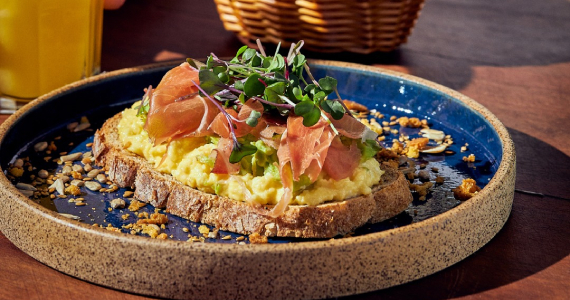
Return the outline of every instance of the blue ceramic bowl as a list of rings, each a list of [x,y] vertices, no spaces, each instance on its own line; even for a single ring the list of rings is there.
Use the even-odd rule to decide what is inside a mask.
[[[6,176],[1,176],[0,229],[12,242],[35,258],[63,272],[103,285],[134,292],[163,297],[189,298],[206,293],[223,297],[232,297],[245,287],[259,297],[306,298],[339,296],[383,288],[425,276],[459,261],[483,246],[501,229],[510,212],[514,191],[515,161],[513,144],[505,128],[496,117],[478,103],[452,90],[422,79],[373,67],[337,62],[311,61],[311,72],[318,78],[328,75],[337,78],[340,93],[343,98],[361,103],[384,114],[385,118],[407,116],[428,120],[431,128],[441,130],[452,136],[454,142],[448,153],[423,155],[419,162],[438,169],[445,182],[431,193],[426,201],[415,200],[405,212],[390,220],[360,229],[351,237],[329,240],[272,239],[270,244],[235,246],[238,235],[229,233],[231,240],[207,239],[207,243],[182,243],[178,241],[158,241],[144,237],[112,232],[90,226],[94,223],[120,227],[126,223],[120,216],[127,212],[109,211],[109,200],[122,196],[124,190],[105,195],[84,191],[88,206],[78,207],[64,200],[44,198],[37,203],[22,195]],[[4,171],[18,157],[29,157],[35,167],[55,171],[59,166],[40,157],[32,150],[35,142],[57,140],[58,152],[86,151],[95,131],[85,131],[69,134],[65,126],[87,115],[93,129],[99,128],[104,121],[142,97],[144,87],[157,85],[173,64],[162,64],[113,72],[81,81],[45,95],[19,111],[0,126],[0,165]],[[187,227],[191,234],[199,235],[195,224],[170,215],[166,232],[174,240],[188,240],[188,233],[181,229]],[[467,178],[473,178],[483,190],[470,200],[463,202],[454,199],[451,190]],[[144,268],[135,258],[142,252],[155,258],[156,268]],[[80,222],[61,217],[55,211],[80,216]],[[78,256],[64,249],[80,249],[90,255]],[[419,133],[413,129],[401,129],[401,133],[414,137]],[[475,163],[467,163],[462,159],[470,153],[476,156]],[[39,226],[45,229],[42,236],[29,234]],[[133,280],[125,284],[112,279],[125,276]],[[269,294],[262,282],[276,282]],[[386,147],[399,135],[386,135]],[[468,143],[468,152],[462,153],[460,147]],[[150,278],[144,283],[136,283],[136,278]],[[222,260],[228,262],[228,268],[218,263]],[[184,280],[190,274],[194,281]],[[120,270],[133,270],[126,275]],[[147,205],[146,210],[152,212],[153,208]]]

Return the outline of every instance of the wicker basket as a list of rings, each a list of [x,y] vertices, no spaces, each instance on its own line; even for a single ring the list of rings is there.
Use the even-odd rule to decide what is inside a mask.
[[[220,18],[227,30],[235,32],[242,42],[251,45],[255,45],[255,40],[259,39],[263,42],[280,43],[287,46],[302,39],[305,43],[305,48],[315,51],[324,52],[339,52],[346,51],[366,54],[377,51],[392,51],[407,40],[425,0],[286,0],[215,0]]]

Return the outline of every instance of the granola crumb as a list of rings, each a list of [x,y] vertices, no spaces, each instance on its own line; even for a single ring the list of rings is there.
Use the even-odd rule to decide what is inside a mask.
[[[207,226],[203,225],[199,225],[201,226],[198,229],[198,230],[202,235],[207,236],[210,231],[210,230]]]
[[[461,201],[465,201],[476,195],[481,189],[481,188],[476,185],[476,181],[474,179],[468,178],[469,179],[464,179],[460,185],[454,189],[453,188],[454,198]]]
[[[75,185],[70,185],[66,188],[65,189],[65,193],[68,194],[76,196],[81,195],[81,191],[79,187]]]
[[[268,243],[268,237],[263,235],[261,235],[258,233],[251,233],[253,234],[249,235],[249,239],[250,243],[255,244],[263,244]]]
[[[465,157],[463,157],[463,161],[468,162],[475,162],[476,159],[474,154],[470,154],[469,156]]]
[[[146,203],[135,200],[132,200],[129,205],[128,209],[131,211],[137,211],[141,208],[147,205],[146,204]]]

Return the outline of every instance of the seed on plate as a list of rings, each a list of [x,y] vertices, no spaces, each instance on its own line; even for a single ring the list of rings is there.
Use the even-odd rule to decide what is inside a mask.
[[[48,178],[49,174],[47,170],[43,169],[39,171],[38,172],[38,177],[39,177],[43,179],[44,179]]]
[[[72,166],[72,170],[79,173],[83,173],[84,171],[84,170],[82,166],[78,164],[76,164]]]
[[[96,176],[96,180],[102,183],[105,183],[107,180],[106,176],[103,174],[99,174]]]
[[[74,128],[73,132],[78,132],[86,129],[90,127],[90,123],[86,122],[87,123],[81,123],[76,127]]]
[[[98,182],[92,181],[87,181],[86,180],[85,185],[89,190],[94,191],[98,191],[103,187]]]
[[[19,168],[23,168],[24,164],[24,163],[23,159],[19,158],[14,162],[13,167]]]
[[[92,169],[92,170],[88,172],[87,177],[91,178],[95,178],[99,174],[101,170],[99,169]]]
[[[36,191],[37,189],[33,186],[29,184],[20,182],[16,184],[16,187],[21,190]]]
[[[42,142],[36,143],[34,146],[34,150],[37,152],[43,151],[47,149],[48,145],[48,143],[44,141]]]
[[[82,153],[80,152],[70,154],[61,156],[60,159],[63,162],[70,161],[74,161],[79,159],[80,157],[81,159]]]
[[[77,216],[71,214],[63,213],[59,213],[61,216],[72,219],[76,220],[80,220],[80,218],[81,217]]]
[[[112,200],[111,199],[110,205],[113,209],[122,208],[124,208],[126,204],[124,200],[119,198],[117,198]]]
[[[75,180],[71,181],[71,185],[78,186],[76,187],[80,187],[84,186],[85,182],[81,180],[77,179],[73,179]]]
[[[34,191],[30,190],[25,190],[19,189],[19,190],[24,196],[28,197],[32,197],[34,195]]]
[[[78,125],[80,123],[76,122],[72,122],[72,123],[67,124],[67,128],[69,131],[73,131]]]

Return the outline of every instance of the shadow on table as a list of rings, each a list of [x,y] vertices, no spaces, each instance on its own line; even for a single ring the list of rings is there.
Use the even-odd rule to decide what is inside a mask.
[[[570,186],[567,181],[570,176],[570,157],[551,146],[519,131],[508,129],[516,146],[517,162],[517,175],[516,186],[517,190],[527,190],[551,195],[543,197],[516,192],[511,216],[501,231],[485,246],[468,258],[442,271],[410,283],[379,291],[341,299],[413,299],[444,299],[479,293],[512,283],[537,273],[553,265],[570,254],[570,229],[567,218],[570,213]],[[547,285],[535,288],[548,288]],[[536,157],[542,157],[537,161]]]

